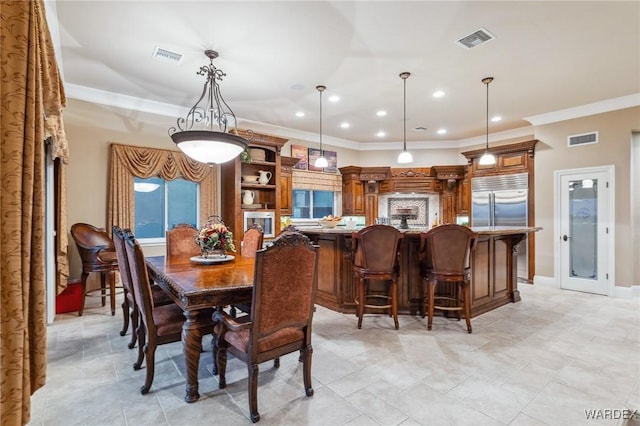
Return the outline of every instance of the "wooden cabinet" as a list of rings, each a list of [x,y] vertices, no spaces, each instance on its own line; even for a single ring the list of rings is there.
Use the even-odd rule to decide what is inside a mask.
[[[280,194],[280,214],[283,216],[292,216],[292,179],[293,167],[299,160],[298,158],[281,156]]]
[[[349,181],[343,182],[343,215],[365,215],[364,190],[364,186],[361,180],[351,180]]]
[[[339,168],[342,175],[342,215],[365,215],[364,183],[361,180],[360,174],[362,170],[362,167],[351,166]]]
[[[469,177],[465,175],[465,178],[459,182],[459,185],[457,195],[457,214],[462,215],[470,215],[471,191],[471,186]]]
[[[496,156],[496,164],[492,165],[479,165],[479,159],[484,153],[485,149],[479,149],[462,153],[468,160],[470,165],[472,177],[528,172],[533,174],[533,163],[535,146],[538,140],[529,140],[531,141],[522,142],[506,145],[497,146],[489,149],[489,152]]]
[[[442,189],[442,183],[440,180],[429,177],[418,178],[420,177],[408,178],[403,177],[401,178],[393,178],[380,182],[379,193],[392,193],[396,192],[401,193],[409,193],[440,192]]]
[[[250,148],[265,151],[264,160],[252,158],[251,162],[242,162],[239,157],[226,163],[221,164],[220,168],[221,184],[221,216],[225,223],[232,231],[238,248],[242,240],[244,212],[249,211],[274,212],[274,229],[278,229],[280,221],[281,199],[281,160],[280,151],[282,146],[286,143],[287,139],[253,133],[252,135],[241,131],[242,136],[248,139]],[[265,183],[244,180],[242,176],[261,176],[270,176],[269,182]],[[254,196],[252,205],[246,205],[242,203],[243,191],[252,191]]]

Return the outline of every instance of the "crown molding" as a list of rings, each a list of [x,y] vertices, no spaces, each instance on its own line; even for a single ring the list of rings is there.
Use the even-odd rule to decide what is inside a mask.
[[[640,92],[636,94],[524,118],[533,125],[489,134],[489,142],[520,138],[533,138],[535,134],[535,126],[636,106],[640,106]],[[184,115],[185,107],[129,96],[65,82],[65,92],[67,97],[83,101],[175,118]],[[289,139],[293,139],[308,142],[316,140],[318,136],[316,133],[298,130],[237,117],[238,127]],[[383,151],[399,149],[401,141],[391,142],[365,142],[361,143],[325,135],[323,139],[323,145],[332,146],[360,151]],[[431,149],[456,149],[486,144],[486,135],[458,140],[445,140],[410,142],[410,149],[426,150]]]
[[[575,107],[555,111],[527,117],[523,118],[528,121],[534,126],[542,125],[603,113],[633,107],[640,106],[640,92],[629,95]]]

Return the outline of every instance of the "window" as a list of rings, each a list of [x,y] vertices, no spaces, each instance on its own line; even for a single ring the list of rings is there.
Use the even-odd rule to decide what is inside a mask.
[[[170,181],[166,181],[160,177],[144,178],[134,177],[134,191],[135,218],[134,233],[137,239],[147,242],[163,242],[165,237],[165,231],[180,223],[187,223],[197,227],[199,222],[198,214],[199,208],[199,183],[180,178]]]
[[[297,190],[295,188],[292,192],[293,204],[293,219],[308,219],[321,218],[325,216],[334,214],[334,204],[335,193],[332,191],[310,190]]]

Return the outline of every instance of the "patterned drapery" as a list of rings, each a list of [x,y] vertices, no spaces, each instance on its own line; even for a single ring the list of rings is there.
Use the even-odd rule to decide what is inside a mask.
[[[54,146],[53,155],[66,162],[68,151],[62,118],[62,110],[65,105],[65,97],[45,16],[44,3],[40,0],[27,1],[2,1],[0,8],[0,71],[0,127],[1,131],[0,162],[0,282],[0,426],[26,425],[30,419],[30,396],[46,382],[46,346],[45,215],[45,139],[50,139]]]
[[[134,177],[146,178],[158,176],[166,180],[171,180],[182,177],[188,180],[200,183],[200,217],[203,222],[211,214],[217,214],[216,203],[216,170],[209,165],[192,160],[181,152],[161,149],[112,144],[111,149],[110,182],[107,225],[109,230],[114,225],[124,228],[134,229]]]

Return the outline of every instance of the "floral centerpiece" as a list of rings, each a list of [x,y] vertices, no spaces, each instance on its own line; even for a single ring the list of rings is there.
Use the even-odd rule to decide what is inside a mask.
[[[211,254],[217,253],[220,255],[225,256],[228,251],[236,252],[235,245],[233,239],[233,234],[222,221],[215,221],[209,220],[198,232],[195,237],[196,244],[200,247],[202,256],[207,257]]]

